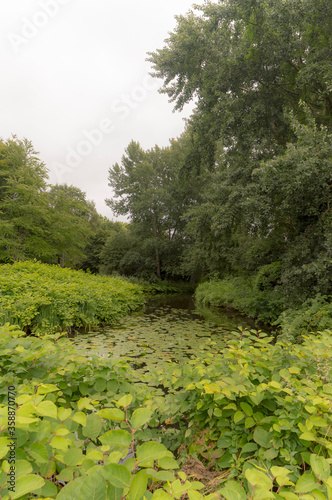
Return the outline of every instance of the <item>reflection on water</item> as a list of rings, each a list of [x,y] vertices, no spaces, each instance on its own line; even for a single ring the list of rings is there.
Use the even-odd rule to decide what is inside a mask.
[[[236,330],[238,326],[253,328],[254,324],[242,316],[226,310],[215,310],[204,308],[197,309],[191,296],[184,295],[182,296],[168,296],[158,297],[150,301],[143,310],[123,319],[111,327],[101,328],[93,330],[88,333],[77,334],[72,341],[80,351],[89,351],[104,357],[116,357],[125,356],[131,358],[133,367],[148,370],[149,366],[160,367],[169,361],[176,362],[180,364],[189,358],[202,355],[207,349],[211,352],[218,352],[226,345],[231,336],[231,332]]]

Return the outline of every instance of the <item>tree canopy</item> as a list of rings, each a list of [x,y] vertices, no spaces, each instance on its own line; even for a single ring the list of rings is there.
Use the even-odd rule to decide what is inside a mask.
[[[99,226],[98,215],[92,202],[86,201],[86,194],[76,187],[64,185],[49,186],[48,181],[48,172],[46,166],[39,158],[31,142],[25,139],[21,140],[14,136],[6,141],[0,141],[0,262],[10,262],[34,258],[49,263],[58,263],[75,267],[80,266],[85,254],[85,247],[93,233]]]

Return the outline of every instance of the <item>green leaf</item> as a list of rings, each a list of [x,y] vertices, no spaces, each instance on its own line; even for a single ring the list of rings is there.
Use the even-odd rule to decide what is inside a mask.
[[[132,482],[128,495],[128,499],[131,500],[141,500],[143,496],[146,491],[148,481],[148,477],[145,471],[141,471],[137,474],[136,474]]]
[[[261,392],[257,392],[257,391],[249,395],[249,397],[255,405],[259,405],[263,399],[264,399],[265,395],[263,391]]]
[[[88,384],[84,383],[85,382],[80,382],[79,385],[79,389],[82,395],[85,396],[89,394],[89,388]]]
[[[326,480],[329,478],[330,474],[330,465],[328,461],[323,457],[312,454],[310,456],[310,464],[313,471],[320,480]]]
[[[87,417],[85,413],[81,412],[76,412],[70,419],[74,421],[75,422],[79,423],[80,425],[85,426],[86,424]]]
[[[314,499],[317,500],[326,500],[326,498],[325,494],[321,493],[323,492],[317,489],[315,489],[311,491],[310,494],[313,495]]]
[[[237,411],[237,406],[233,403],[231,403],[229,404],[223,408],[224,410],[233,409],[235,411]]]
[[[107,484],[101,472],[103,471],[97,472],[92,472],[88,476],[84,477],[84,481],[81,487],[80,491],[79,496],[73,498],[78,498],[78,500],[107,500]]]
[[[161,489],[159,489],[154,492],[152,497],[151,500],[174,500],[174,498],[163,490]]]
[[[79,477],[71,481],[65,486],[61,490],[59,494],[57,495],[56,500],[72,500],[74,499],[81,500],[81,496],[80,496],[84,481],[85,481],[85,477]]]
[[[276,498],[275,494],[271,491],[269,491],[264,487],[257,486],[254,491],[254,494],[253,499],[256,500],[263,500],[274,499]]]
[[[72,414],[72,410],[68,408],[65,408],[62,407],[58,408],[58,419],[62,422],[68,419],[71,415]]]
[[[245,416],[243,412],[239,411],[237,411],[234,415],[234,420],[235,424],[242,420],[244,417]]]
[[[117,408],[108,408],[97,411],[97,415],[98,415],[104,419],[106,419],[116,421],[124,421],[125,419],[125,413],[121,410]]]
[[[131,420],[131,424],[133,429],[137,429],[140,428],[150,420],[153,412],[154,411],[150,409],[152,408],[140,408],[136,410],[132,413]]]
[[[36,495],[41,498],[45,498],[45,497],[49,498],[51,497],[55,498],[58,492],[58,488],[57,487],[52,481],[46,479],[45,484],[41,489],[35,490],[34,495]]]
[[[197,491],[189,490],[187,493],[189,500],[202,500],[205,498]]]
[[[78,410],[87,409],[93,410],[93,406],[89,403],[91,402],[91,398],[82,398],[78,401],[77,402],[77,406]]]
[[[83,454],[81,450],[76,448],[73,448],[68,450],[65,454],[63,458],[63,462],[68,466],[76,466],[81,464],[83,460]]]
[[[311,416],[310,418],[310,422],[312,422],[315,427],[327,427],[329,425],[326,421],[326,420],[320,417],[316,416]]]
[[[123,489],[121,488],[116,488],[112,485],[110,483],[106,483],[108,484],[107,493],[107,500],[123,500]]]
[[[104,454],[99,451],[95,449],[88,449],[86,453],[86,458],[89,460],[98,461],[102,461],[104,458]]]
[[[175,476],[173,472],[164,470],[158,470],[160,471],[154,473],[153,478],[158,480],[159,481],[163,481],[168,482],[166,481],[172,482],[175,480]],[[151,471],[155,470],[153,469],[147,469],[147,472],[150,477],[151,475]]]
[[[112,430],[105,433],[99,437],[99,439],[103,445],[116,446],[127,448],[130,446],[132,440],[132,436],[126,431],[122,430]]]
[[[117,488],[121,488],[123,489],[129,486],[131,479],[131,475],[125,466],[117,464],[112,464],[102,467],[102,473],[105,479],[111,483],[111,484]]]
[[[225,487],[220,490],[220,493],[224,496],[226,500],[246,500],[246,494],[242,486],[236,482],[231,480],[232,481],[227,481]]]
[[[316,479],[314,475],[310,474],[303,474],[298,480],[295,486],[295,492],[304,493],[310,492],[311,491],[319,486],[319,484]]]
[[[260,427],[257,427],[254,432],[253,437],[254,441],[259,445],[264,448],[269,448],[271,445],[272,434],[268,432],[264,429]]]
[[[36,463],[40,464],[45,463],[49,461],[49,459],[46,447],[43,444],[39,443],[33,443],[28,452],[33,459],[34,459]]]
[[[258,445],[256,443],[250,442],[244,445],[242,449],[242,454],[245,453],[247,453],[255,451],[258,449]]]
[[[69,439],[59,436],[58,436],[53,437],[53,438],[49,444],[50,444],[52,448],[58,449],[63,451],[67,451],[69,444],[73,443]]]
[[[14,500],[34,491],[44,486],[45,480],[41,477],[33,474],[29,474],[29,475],[18,478],[16,482],[15,488],[15,492],[13,492],[12,500]]]
[[[101,378],[100,378],[96,380],[94,386],[96,391],[101,392],[103,392],[105,390],[106,386],[106,380]]]
[[[275,459],[279,454],[279,451],[273,447],[264,452],[264,456],[267,460],[271,461]]]
[[[245,472],[246,479],[247,479],[249,483],[253,486],[258,486],[269,491],[272,487],[272,481],[266,474],[259,470],[253,468],[251,469],[247,469]]]
[[[275,477],[287,477],[290,473],[291,475],[292,471],[286,468],[277,466],[273,466],[270,470],[272,475]]]
[[[279,372],[280,376],[285,379],[289,379],[290,377],[290,372],[286,369],[281,369]]]
[[[33,405],[29,403],[26,403],[21,406],[17,408],[16,415],[16,416],[29,417],[35,414],[35,409]]]
[[[133,398],[131,394],[128,394],[120,398],[117,402],[118,405],[123,407],[125,408],[129,406],[132,401]]]
[[[37,394],[42,395],[57,391],[61,390],[55,385],[53,384],[42,384],[38,387]]]
[[[167,456],[158,459],[158,466],[163,469],[170,469],[172,470],[180,468],[177,462],[174,458]]]
[[[61,474],[57,474],[56,477],[59,481],[63,481],[67,483],[68,483],[71,481],[73,481],[73,476],[74,468],[68,469],[70,468],[65,468],[59,473]],[[94,464],[92,461],[92,466],[94,466]],[[85,469],[84,470],[85,472]]]
[[[299,497],[293,493],[288,491],[283,491],[285,492],[279,492],[280,497],[285,498],[285,500],[299,500]]]
[[[168,455],[168,450],[163,444],[155,442],[146,442],[139,446],[137,449],[136,457],[139,462],[140,466],[145,466],[153,464],[154,461],[164,457]]]
[[[245,414],[250,417],[253,415],[253,411],[250,405],[244,402],[241,402],[240,405]]]
[[[245,427],[246,429],[250,428],[254,426],[256,422],[255,421],[252,417],[248,417],[247,419],[246,417],[245,423]]]
[[[42,416],[45,416],[57,419],[57,408],[53,402],[51,401],[43,401],[33,408],[35,408],[35,412]]]
[[[85,437],[89,437],[91,440],[95,440],[99,435],[102,427],[101,419],[99,415],[93,414],[91,414],[87,416],[86,420],[86,424],[82,429],[83,434]]]
[[[26,476],[33,472],[33,468],[31,464],[26,460],[17,460],[15,465],[16,467],[16,477],[17,479],[20,477]]]
[[[317,438],[313,433],[309,432],[305,432],[301,434],[299,438],[306,441],[316,441]]]
[[[280,383],[276,381],[272,381],[274,380],[270,381],[268,385],[270,386],[268,387],[272,387],[276,389],[276,390],[280,390],[282,387]]]
[[[7,454],[10,449],[8,446],[9,445],[13,443],[16,448],[16,442],[7,437],[0,437],[0,459],[4,458]]]

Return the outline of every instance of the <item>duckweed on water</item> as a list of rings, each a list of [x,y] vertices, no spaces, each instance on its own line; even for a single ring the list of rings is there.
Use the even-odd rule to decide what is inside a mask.
[[[91,331],[87,334],[81,334],[72,339],[77,349],[83,352],[90,350],[95,354],[104,357],[127,357],[132,359],[134,367],[146,372],[152,369],[158,369],[174,361],[180,365],[191,359],[202,356],[208,351],[214,353],[220,352],[226,346],[232,335],[230,331],[235,329],[238,323],[224,315],[219,315],[219,323],[217,325],[218,317],[213,321],[206,321],[194,311],[160,305],[151,312],[139,313],[121,320],[112,328]]]

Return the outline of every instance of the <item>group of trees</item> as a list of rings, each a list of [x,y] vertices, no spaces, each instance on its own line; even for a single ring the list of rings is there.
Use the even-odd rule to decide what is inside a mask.
[[[35,258],[48,263],[58,263],[64,266],[78,266],[84,261],[86,245],[100,224],[100,217],[97,213],[93,203],[86,200],[86,194],[74,186],[60,185],[51,186],[47,184],[48,174],[45,166],[38,157],[30,141],[13,138],[6,141],[0,140],[0,262],[9,262]]]
[[[331,243],[332,201],[331,126],[332,122],[331,3],[326,0],[261,1],[255,0],[232,0],[232,2],[209,2],[178,18],[176,27],[163,48],[149,55],[156,76],[165,80],[161,92],[166,93],[178,111],[195,98],[196,106],[183,135],[166,149],[155,148],[144,153],[135,142],[129,145],[121,164],[110,169],[109,181],[116,198],[108,202],[117,214],[130,214],[132,222],[125,238],[136,237],[136,245],[128,245],[128,254],[136,261],[138,270],[148,252],[152,263],[154,251],[156,276],[217,277],[238,276],[259,277],[256,282],[259,289],[281,289],[283,303],[300,304],[309,297],[331,293],[332,249]]]
[[[130,274],[139,274],[149,279],[154,276],[159,279],[180,277],[184,275],[182,258],[187,244],[185,232],[186,222],[186,214],[197,202],[200,190],[200,179],[185,168],[186,160],[190,154],[191,140],[189,134],[184,133],[180,139],[171,141],[170,146],[165,148],[157,147],[145,152],[136,141],[130,143],[120,165],[116,163],[109,171],[109,184],[113,189],[113,198],[106,201],[117,215],[130,215],[132,222],[114,237],[109,239],[106,246],[106,260],[108,265]],[[125,251],[119,263],[116,256],[121,246]]]
[[[177,26],[162,49],[148,55],[156,76],[165,80],[161,92],[166,93],[178,111],[195,98],[196,106],[183,134],[164,148],[155,147],[146,151],[135,141],[129,143],[121,162],[109,168],[109,181],[113,197],[106,201],[116,215],[129,217],[130,223],[111,222],[99,216],[80,190],[67,186],[47,186],[45,166],[38,160],[30,143],[14,139],[0,143],[1,176],[0,181],[0,248],[2,261],[32,256],[47,261],[83,267],[94,272],[118,273],[146,278],[200,279],[210,277],[224,278],[228,276],[257,277],[256,284],[260,289],[281,289],[284,302],[298,304],[315,294],[331,294],[332,248],[332,167],[331,162],[332,86],[331,44],[332,8],[328,0],[234,0],[217,3],[208,2],[177,18]]]

